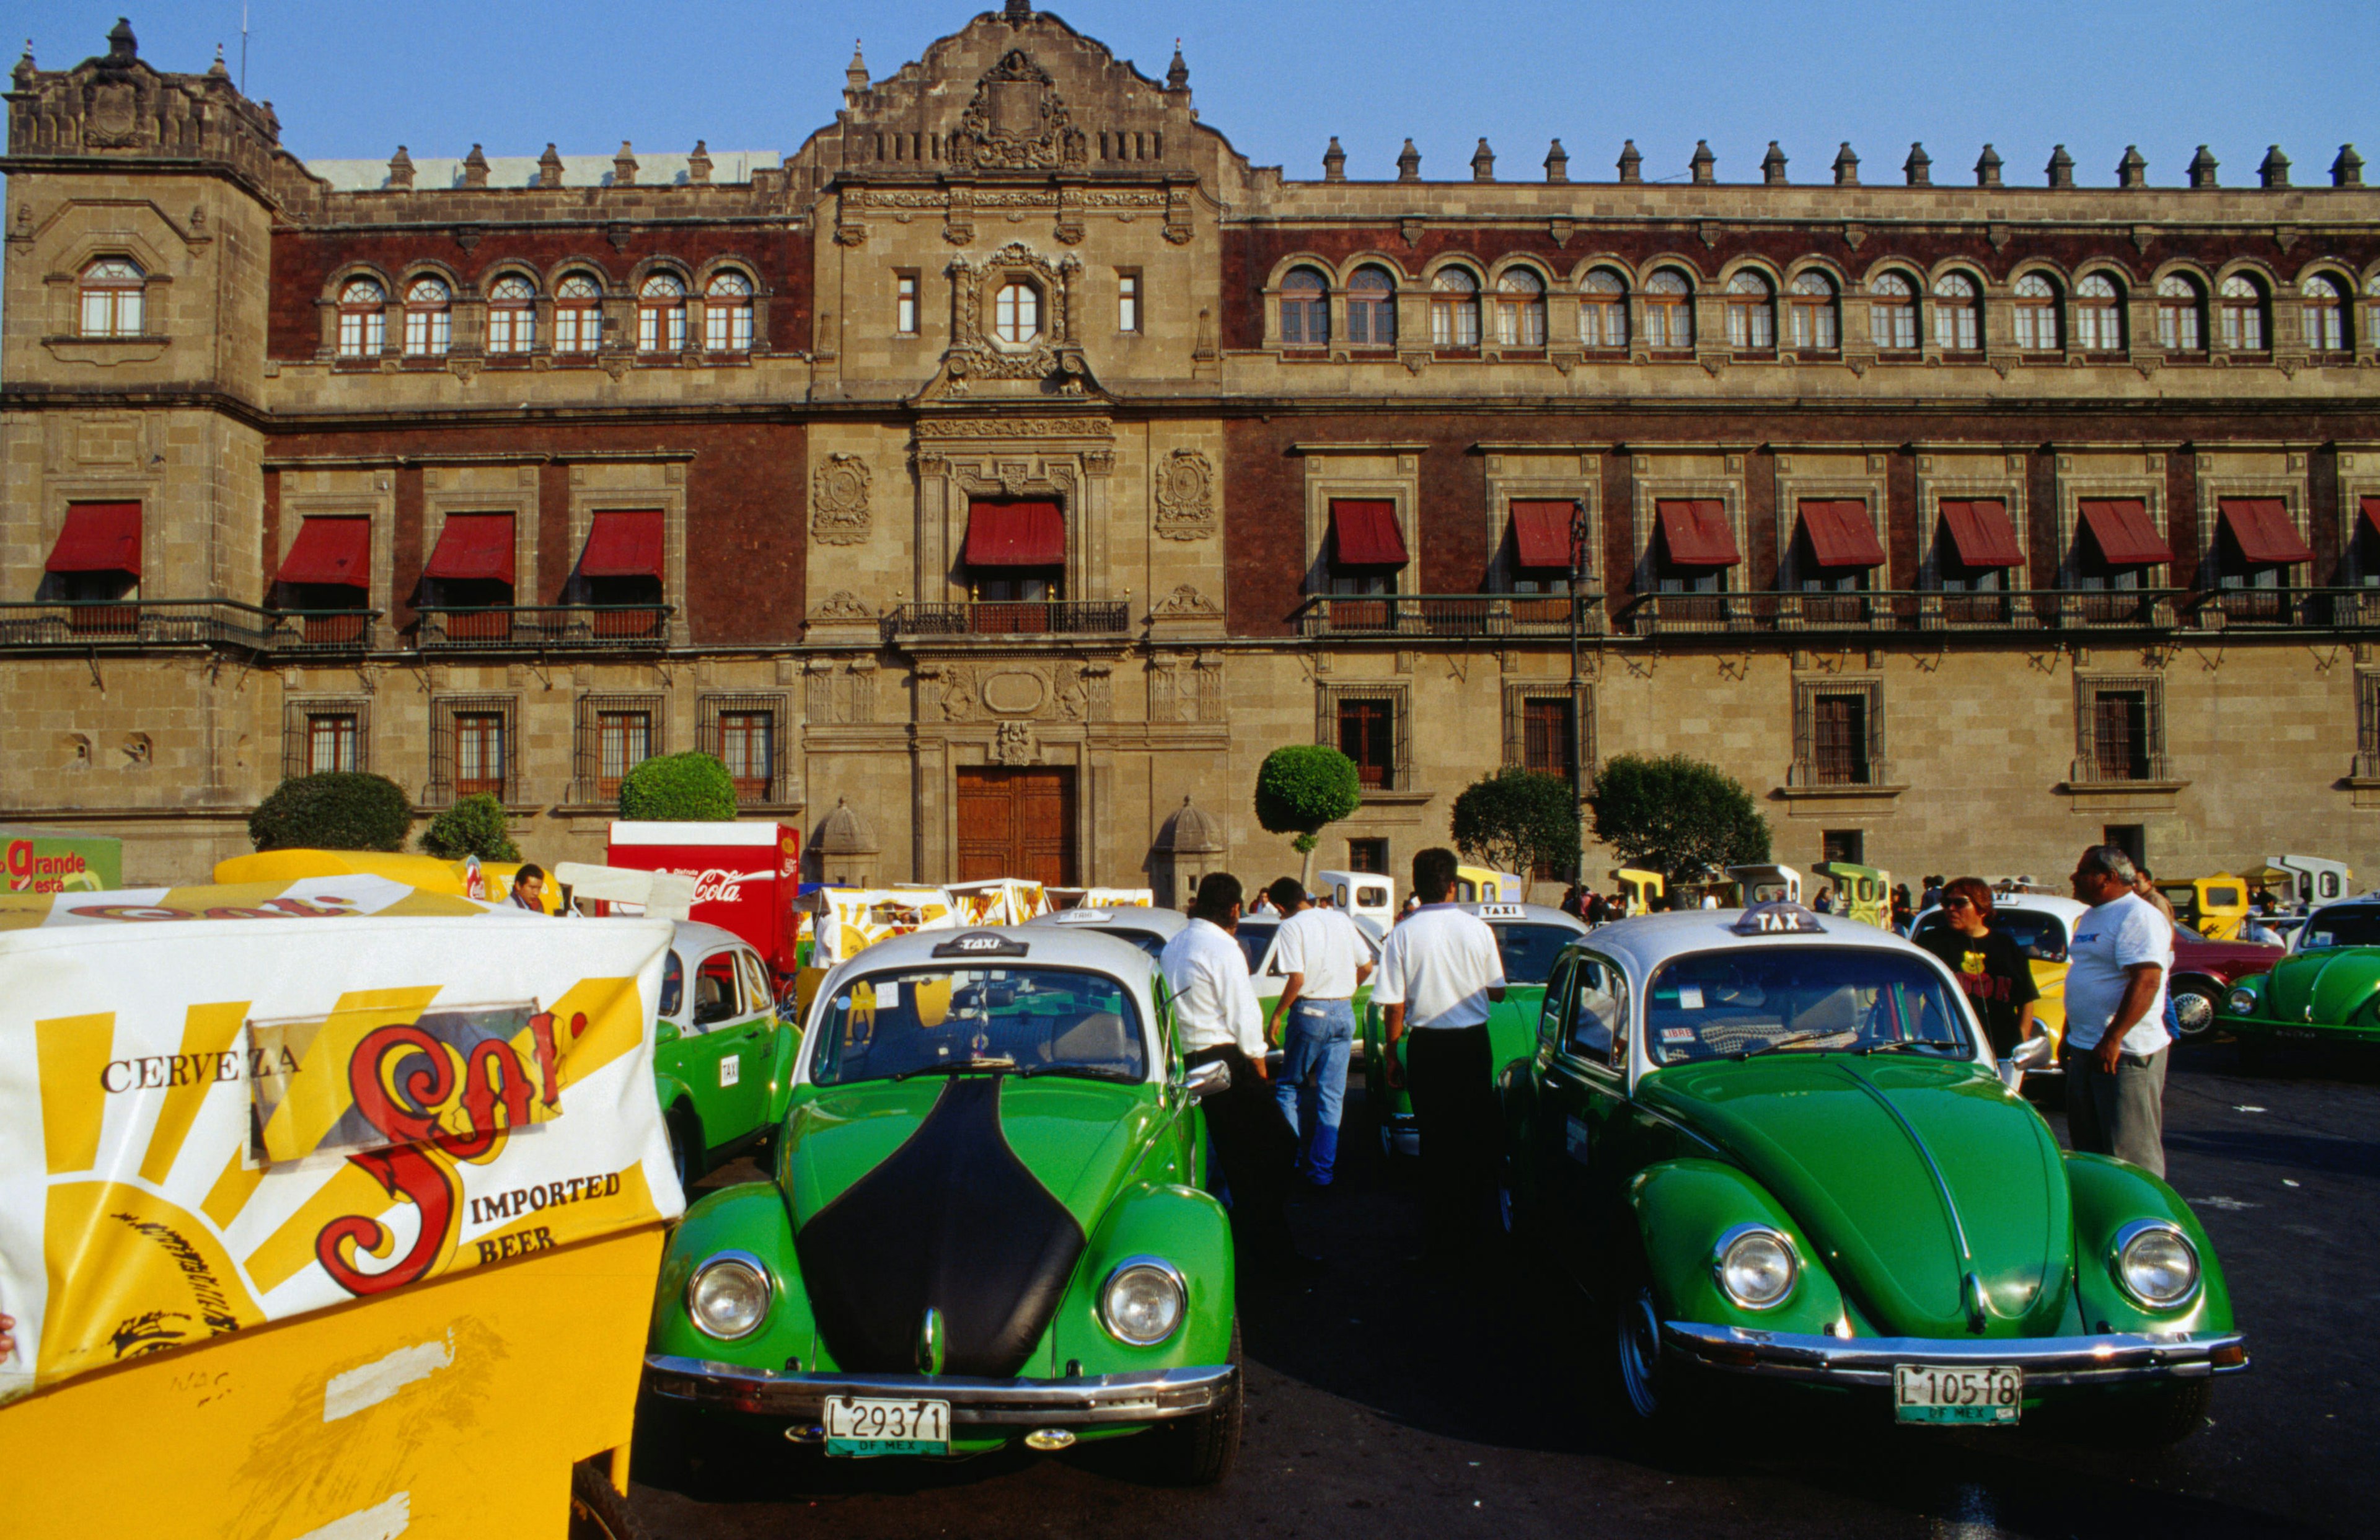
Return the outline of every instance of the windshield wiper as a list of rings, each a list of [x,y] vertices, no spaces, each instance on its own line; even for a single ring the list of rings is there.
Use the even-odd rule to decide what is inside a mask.
[[[1748,1046],[1729,1055],[1732,1059],[1741,1061],[1760,1054],[1812,1041],[1821,1037],[1838,1035],[1835,1029],[1805,1031]]]
[[[891,1082],[898,1082],[923,1074],[959,1074],[983,1071],[1014,1071],[1017,1067],[1014,1059],[1002,1057],[978,1057],[961,1061],[953,1061],[917,1066],[895,1073],[886,1078]]]
[[[1107,1081],[1123,1084],[1136,1084],[1144,1077],[1135,1073],[1099,1066],[1067,1064],[1047,1064],[1029,1067],[1017,1072],[1017,1078],[1022,1079],[1051,1074]]]
[[[1911,1048],[1947,1049],[1963,1049],[1969,1045],[1956,1040],[1923,1039],[1905,1039],[1866,1045],[1855,1050],[1863,1055],[1879,1051],[1895,1051]]]

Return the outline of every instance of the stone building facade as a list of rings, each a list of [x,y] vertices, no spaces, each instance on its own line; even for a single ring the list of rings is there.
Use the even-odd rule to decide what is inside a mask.
[[[1318,181],[1251,165],[1196,114],[1183,60],[1153,79],[1051,15],[1011,4],[880,79],[854,56],[837,116],[790,155],[710,152],[300,164],[223,72],[160,73],[120,28],[102,56],[12,76],[0,396],[0,818],[121,832],[133,881],[185,879],[245,846],[245,815],[286,772],[357,766],[397,779],[423,809],[495,790],[536,859],[597,855],[620,773],[642,754],[700,746],[728,759],[749,813],[801,824],[824,877],[927,881],[1010,871],[1102,885],[1294,868],[1249,810],[1256,765],[1281,743],[1334,742],[1366,766],[1366,806],[1325,837],[1324,865],[1388,865],[1444,836],[1454,794],[1496,766],[1682,751],[1718,762],[1765,800],[1781,859],[2046,874],[2110,830],[2173,874],[2293,851],[2380,860],[2380,205],[2350,148],[2311,187],[2274,151],[2250,187],[2228,187],[2203,152],[2183,187],[2151,186],[2135,155],[2091,186],[2062,154],[2023,187],[1989,152],[1955,186],[1915,150],[1897,177],[1865,177],[1848,146],[1815,185],[1773,150],[1757,181],[1647,181],[1632,144],[1610,180],[1573,179],[1559,142],[1526,180],[1501,176],[1486,140],[1460,179],[1353,180],[1334,140]]]

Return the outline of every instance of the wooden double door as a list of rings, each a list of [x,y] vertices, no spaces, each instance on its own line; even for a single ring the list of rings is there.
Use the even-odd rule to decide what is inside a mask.
[[[956,770],[958,881],[1013,877],[1035,880],[1050,886],[1077,885],[1077,790],[1073,768],[967,768]]]

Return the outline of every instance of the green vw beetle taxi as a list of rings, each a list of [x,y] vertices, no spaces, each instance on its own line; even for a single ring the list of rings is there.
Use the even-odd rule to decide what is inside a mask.
[[[2380,897],[2368,895],[2320,907],[2310,916],[2285,954],[2265,974],[2241,978],[2228,993],[2214,1026],[2235,1036],[2243,1057],[2252,1061],[2277,1044],[2380,1044]]]
[[[963,1455],[1016,1441],[1047,1450],[1088,1439],[1140,1433],[1153,1473],[1184,1485],[1220,1480],[1237,1450],[1242,1417],[1232,1244],[1224,1210],[1205,1190],[1202,1097],[1228,1083],[1220,1064],[1185,1073],[1162,983],[1146,952],[1083,927],[921,932],[870,946],[825,977],[810,1009],[771,1179],[721,1189],[692,1206],[665,1255],[651,1319],[645,1369],[645,1442],[666,1467],[761,1429],[836,1455]]]
[[[764,1140],[783,1118],[797,1035],[779,1018],[767,964],[749,942],[716,926],[683,920],[676,922],[664,969],[656,1021],[655,1082],[681,1186]]]
[[[1875,1397],[1904,1422],[2010,1424],[2046,1403],[2103,1403],[2095,1425],[2144,1442],[2178,1440],[2204,1422],[2213,1376],[2247,1366],[2222,1274],[2202,1227],[2174,1190],[2143,1170],[2107,1158],[2062,1152],[2043,1119],[2003,1086],[1961,991],[1937,960],[1898,937],[1782,903],[1647,916],[1603,927],[1567,949],[1551,972],[1533,1055],[1507,1074],[1508,1198],[1519,1223],[1608,1311],[1617,1400],[1644,1424],[1679,1428],[1722,1375],[1751,1376]]]

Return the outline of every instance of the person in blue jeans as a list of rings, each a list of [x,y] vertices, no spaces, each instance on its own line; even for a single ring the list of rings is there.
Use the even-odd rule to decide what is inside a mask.
[[[1283,1048],[1284,1064],[1274,1089],[1282,1115],[1298,1136],[1296,1165],[1300,1176],[1318,1187],[1331,1183],[1354,1025],[1352,996],[1372,971],[1368,949],[1349,917],[1336,909],[1317,907],[1296,879],[1284,877],[1270,884],[1266,894],[1285,916],[1275,940],[1275,958],[1288,977],[1267,1026],[1267,1038]]]

